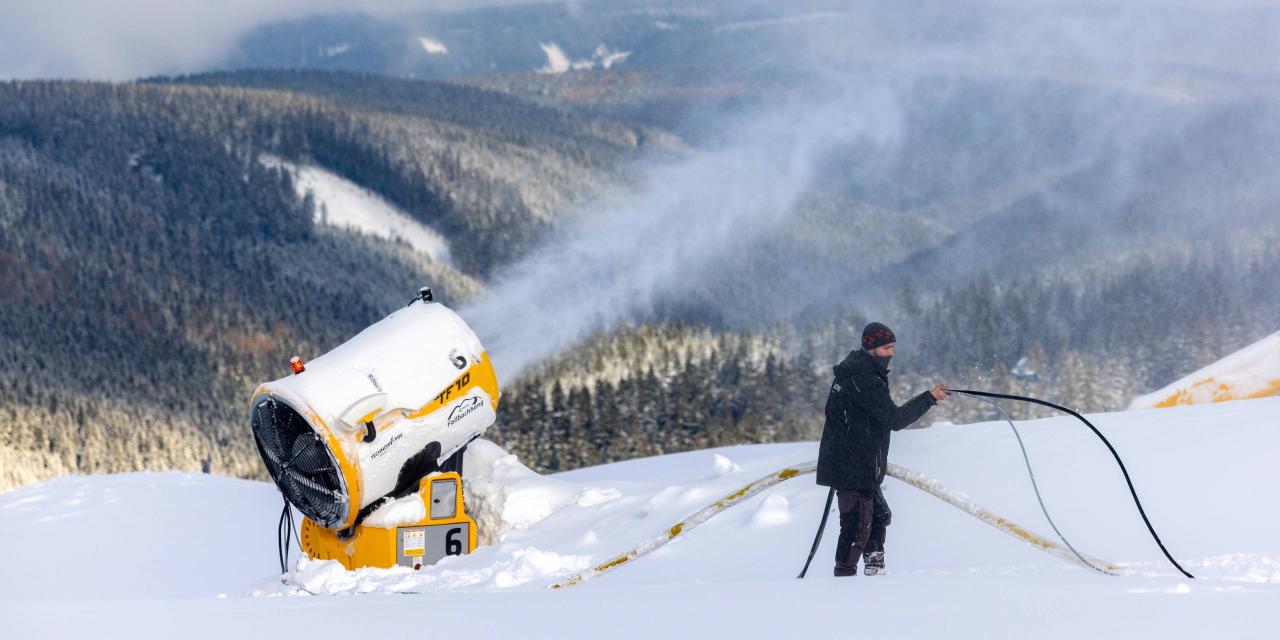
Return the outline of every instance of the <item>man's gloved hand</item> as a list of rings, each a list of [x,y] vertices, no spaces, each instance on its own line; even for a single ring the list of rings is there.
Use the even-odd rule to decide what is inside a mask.
[[[939,384],[932,388],[930,392],[936,402],[940,402],[949,396],[951,392],[945,384]]]

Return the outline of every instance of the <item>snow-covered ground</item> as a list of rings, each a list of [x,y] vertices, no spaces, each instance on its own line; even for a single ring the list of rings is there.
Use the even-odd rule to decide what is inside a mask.
[[[344,42],[334,45],[321,48],[321,54],[325,57],[334,57],[350,51],[353,46],[349,43]]]
[[[416,220],[378,195],[344,178],[317,166],[292,163],[277,157],[263,154],[259,159],[265,166],[282,168],[291,173],[299,198],[311,193],[315,203],[317,223],[356,231],[385,239],[397,239],[403,241],[418,251],[446,263],[451,262],[448,242],[440,233]]]
[[[1197,404],[1280,395],[1280,332],[1277,332],[1212,364],[1188,375],[1155,392],[1136,398],[1130,405],[1130,409],[1160,408],[1179,405]]]
[[[418,39],[420,45],[427,54],[432,55],[439,55],[448,54],[448,49],[446,45],[440,41],[429,37],[421,36]]]
[[[586,70],[593,69],[598,65],[603,69],[610,69],[613,65],[623,62],[629,58],[632,52],[615,51],[610,49],[603,43],[598,44],[590,59],[570,60],[561,47],[554,42],[538,43],[547,58],[546,66],[536,69],[537,73],[548,74],[557,74],[566,72],[570,70]]]
[[[829,576],[837,528],[833,518],[808,580],[794,580],[807,552],[826,492],[806,476],[788,480],[724,512],[655,552],[572,588],[551,590],[547,586],[661,534],[674,523],[761,476],[816,456],[816,443],[733,447],[623,462],[542,478],[488,442],[474,445],[467,462],[469,500],[491,544],[418,573],[405,569],[349,573],[330,563],[301,562],[294,580],[321,597],[284,587],[275,578],[275,527],[281,500],[270,484],[174,473],[64,478],[0,495],[0,637],[237,638],[312,635],[366,637],[445,632],[482,637],[1011,637],[1276,637],[1280,630],[1280,397],[1091,416],[1125,459],[1149,515],[1170,551],[1198,580],[1177,575],[1147,534],[1110,456],[1088,430],[1068,417],[1020,424],[1046,502],[1061,530],[1080,551],[1121,565],[1130,575],[1108,577],[1044,553],[915,488],[891,479],[884,488],[894,513],[887,546],[888,576],[836,579]],[[891,459],[1050,539],[1017,446],[1006,424],[997,422],[896,433]]]

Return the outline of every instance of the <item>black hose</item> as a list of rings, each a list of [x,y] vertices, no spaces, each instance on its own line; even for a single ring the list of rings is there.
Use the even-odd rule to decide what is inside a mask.
[[[278,524],[278,551],[281,573],[282,575],[288,573],[288,564],[293,532],[293,516],[290,504],[285,500],[283,509]]]
[[[1116,461],[1123,475],[1135,504],[1142,518],[1152,537],[1171,564],[1177,568],[1187,578],[1194,579],[1195,577],[1184,569],[1171,555],[1155,531],[1139,499],[1129,474],[1117,451],[1102,433],[1082,415],[1073,410],[1047,401],[1021,396],[961,389],[950,389],[954,393],[961,393],[978,397],[994,398],[1027,402],[1042,405],[1071,415],[1085,424],[1106,446]]]
[[[1097,566],[1075,548],[1057,526],[1049,512],[1040,491],[1029,457],[1027,450],[1019,432],[1013,420],[1000,404],[994,400],[985,397],[971,396],[979,401],[989,404],[995,408],[1009,425],[1016,438],[1020,448],[1032,487],[1043,514],[1054,532],[1067,548],[1086,566],[1106,575],[1113,575]]]
[[[836,489],[832,487],[827,495],[822,517],[812,546],[807,559],[802,570],[797,577],[798,580],[804,578],[820,544],[821,539],[827,523],[831,507]]]

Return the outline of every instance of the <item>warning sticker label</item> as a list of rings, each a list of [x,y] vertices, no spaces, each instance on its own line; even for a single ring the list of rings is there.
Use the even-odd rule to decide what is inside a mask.
[[[425,551],[425,532],[422,528],[415,530],[403,530],[403,553],[406,555],[423,555]]]

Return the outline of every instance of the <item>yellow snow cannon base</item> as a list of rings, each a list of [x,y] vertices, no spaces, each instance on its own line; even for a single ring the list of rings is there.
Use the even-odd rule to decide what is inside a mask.
[[[304,518],[299,535],[302,549],[309,558],[316,560],[338,560],[348,571],[364,567],[390,568],[396,566],[406,566],[416,570],[434,564],[446,556],[470,554],[476,548],[476,528],[474,520],[466,515],[460,475],[455,472],[430,475],[421,480],[418,495],[426,509],[427,517],[419,522],[399,525],[393,528],[381,528],[362,525],[356,527],[354,538],[345,541],[338,538],[336,530],[321,527],[309,518]]]

